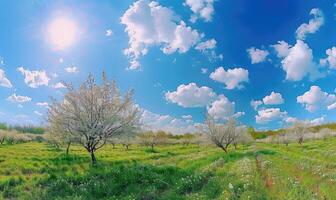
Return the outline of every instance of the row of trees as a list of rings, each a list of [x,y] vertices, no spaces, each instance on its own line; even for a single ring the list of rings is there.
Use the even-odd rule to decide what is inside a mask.
[[[156,145],[164,143],[168,141],[167,135],[163,132],[154,132],[150,131],[139,134],[135,137],[135,133],[140,129],[140,112],[137,106],[132,102],[133,91],[129,90],[124,96],[122,96],[114,81],[108,81],[105,73],[103,71],[102,78],[102,84],[98,85],[91,74],[87,79],[77,90],[70,84],[65,84],[68,90],[61,102],[53,98],[48,113],[48,117],[49,131],[51,135],[50,140],[55,146],[59,145],[59,141],[66,144],[68,153],[71,143],[77,143],[83,146],[91,156],[92,164],[96,163],[95,152],[107,143],[113,144],[120,140],[126,149],[137,137],[140,143],[153,149]],[[227,153],[230,145],[234,145],[236,147],[238,143],[250,140],[245,127],[238,125],[234,119],[230,119],[225,123],[218,123],[209,115],[201,131],[208,134],[209,137],[214,144],[222,149]],[[190,144],[193,137],[192,135],[186,135],[182,138],[184,145]],[[202,143],[200,138],[204,139],[204,137],[196,137],[200,140],[196,143]]]

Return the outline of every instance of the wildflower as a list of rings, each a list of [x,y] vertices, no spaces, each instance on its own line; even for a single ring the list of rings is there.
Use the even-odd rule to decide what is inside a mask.
[[[229,187],[232,191],[233,187],[233,186],[230,182],[229,184]]]

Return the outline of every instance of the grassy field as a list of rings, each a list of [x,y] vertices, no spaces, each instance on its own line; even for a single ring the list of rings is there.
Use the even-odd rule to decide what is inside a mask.
[[[312,141],[301,146],[297,144],[290,144],[289,146],[258,143],[248,146],[239,146],[237,150],[230,149],[230,153],[226,154],[219,149],[212,147],[182,146],[178,145],[159,147],[154,151],[141,147],[131,146],[130,150],[126,151],[119,145],[115,150],[109,145],[97,152],[98,165],[93,167],[90,163],[90,157],[80,146],[72,147],[70,156],[66,156],[63,151],[57,150],[44,143],[36,143],[32,142],[13,145],[0,145],[0,199],[114,199],[245,199],[253,199],[257,200],[270,199],[303,200],[318,199],[336,199],[336,139],[330,139],[326,141]]]

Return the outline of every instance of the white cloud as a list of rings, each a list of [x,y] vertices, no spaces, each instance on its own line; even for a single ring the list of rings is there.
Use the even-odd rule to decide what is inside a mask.
[[[46,102],[37,102],[36,105],[42,107],[47,107],[50,105]]]
[[[247,49],[248,54],[251,59],[251,63],[254,64],[260,63],[265,61],[267,57],[269,54],[270,53],[266,50],[257,49],[254,47],[250,47],[252,48]]]
[[[225,69],[222,67],[220,67],[210,74],[210,78],[214,80],[225,84],[227,89],[233,89],[238,88],[238,89],[243,87],[242,83],[244,82],[248,82],[249,81],[248,74],[248,70],[242,68],[238,68],[228,69],[226,72]]]
[[[198,18],[202,18],[203,20],[207,22],[212,21],[212,17],[214,13],[214,9],[213,4],[215,0],[185,0],[185,5],[189,6],[192,11],[195,14],[191,17],[190,21],[194,23]]]
[[[328,106],[327,107],[328,110],[332,110],[336,108],[336,102]]]
[[[29,87],[36,88],[39,86],[44,86],[42,85],[48,86],[49,81],[50,79],[47,75],[45,70],[37,71],[39,70],[33,70],[31,71],[22,67],[18,67],[17,70],[25,77],[24,80],[24,81]]]
[[[331,49],[327,49],[326,51],[327,57],[323,59],[320,59],[320,64],[323,66],[327,66],[327,65],[332,69],[336,69],[336,47],[332,47]]]
[[[38,111],[34,111],[35,114],[40,116],[44,115]]]
[[[202,74],[206,74],[208,71],[208,69],[206,68],[201,68],[201,72]]]
[[[270,95],[264,97],[263,99],[263,103],[266,105],[276,105],[284,103],[284,100],[281,94],[280,93],[276,93],[272,91]]]
[[[282,120],[287,124],[292,124],[300,120],[296,119],[298,118],[292,117],[286,117]]]
[[[8,78],[6,77],[5,72],[4,70],[0,69],[0,86],[10,88],[12,88],[12,85]]]
[[[252,109],[256,110],[259,108],[257,107],[261,105],[264,103],[260,100],[251,100],[250,105],[254,108]]]
[[[274,48],[277,54],[277,57],[282,58],[286,57],[289,53],[292,46],[287,43],[288,42],[282,41],[278,41],[278,44],[272,45],[270,46]]]
[[[198,44],[197,45],[195,48],[197,50],[202,51],[200,52],[205,52],[207,50],[216,48],[216,45],[217,43],[215,39],[211,39],[204,42],[201,42]]]
[[[141,119],[142,124],[144,124],[144,128],[154,130],[154,131],[161,130],[177,134],[186,133],[192,133],[198,131],[195,127],[195,125],[192,120],[188,118],[188,119],[175,118],[169,115],[162,115],[151,112],[147,110],[142,110]]]
[[[111,29],[107,29],[105,32],[105,36],[109,37],[113,35],[113,31]]]
[[[66,86],[61,82],[57,82],[59,83],[54,84],[52,87],[56,89],[66,88]]]
[[[286,111],[282,112],[279,108],[266,108],[268,109],[263,109],[258,111],[258,115],[255,116],[256,122],[256,123],[260,124],[264,124],[269,122],[277,120],[282,119],[287,116],[287,112]]]
[[[286,72],[286,78],[287,80],[298,81],[302,80],[305,76],[309,76],[310,80],[314,80],[322,76],[321,72],[319,72],[318,66],[314,63],[313,59],[313,55],[312,51],[307,44],[300,40],[297,40],[296,44],[294,46],[290,48],[287,56],[281,61],[283,70]]]
[[[23,96],[17,95],[15,93],[13,94],[7,98],[7,100],[13,103],[21,103],[30,102],[31,100],[31,98],[27,96]]]
[[[313,8],[310,12],[310,14],[311,16],[312,14],[313,18],[309,20],[308,24],[306,23],[301,24],[296,31],[296,35],[297,39],[303,40],[306,38],[307,34],[311,34],[317,32],[324,22],[324,19],[323,12],[317,8]]]
[[[310,120],[310,124],[314,126],[323,124],[325,121],[325,117],[323,116],[321,117]]]
[[[182,118],[188,120],[192,120],[192,116],[190,115],[183,115]]]
[[[166,100],[173,103],[177,103],[179,105],[183,107],[202,107],[208,105],[216,96],[215,92],[210,88],[205,86],[199,87],[194,83],[189,83],[188,85],[180,84],[182,85],[178,86],[176,91],[170,92],[166,92],[165,96]]]
[[[320,87],[316,86],[311,86],[309,91],[306,92],[302,95],[297,97],[297,102],[303,104],[305,107],[309,112],[313,112],[319,109],[332,109],[333,107],[333,105],[336,101],[336,96],[333,94],[329,94],[326,92],[322,91]]]
[[[78,73],[79,71],[77,67],[73,66],[74,67],[66,67],[65,70],[67,73]]]
[[[138,0],[125,12],[121,18],[121,23],[126,26],[125,30],[128,34],[129,38],[129,48],[124,51],[125,55],[129,56],[130,60],[130,65],[129,69],[139,69],[141,65],[138,60],[140,56],[146,55],[150,46],[162,46],[161,50],[166,54],[170,54],[175,52],[184,53],[199,42],[201,38],[201,34],[189,27],[175,15],[174,11],[166,7],[161,6],[156,2],[150,2],[147,0]]]
[[[239,117],[245,114],[246,113],[242,112],[235,113],[235,104],[234,102],[230,102],[228,98],[223,95],[219,95],[217,100],[213,101],[209,107],[208,105],[207,111],[208,109],[208,114],[215,118],[213,119],[220,120],[225,120],[232,117]]]

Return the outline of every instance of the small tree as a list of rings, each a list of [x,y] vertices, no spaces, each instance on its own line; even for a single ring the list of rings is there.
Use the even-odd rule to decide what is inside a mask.
[[[306,123],[302,121],[296,121],[293,125],[291,129],[296,137],[297,137],[297,140],[300,145],[304,142],[304,138],[305,134],[307,131],[307,123]]]
[[[68,91],[64,96],[64,100],[60,101],[53,99],[48,114],[48,121],[54,133],[60,133],[63,137],[72,136],[69,138],[75,138],[90,153],[92,162],[94,165],[96,162],[96,158],[94,153],[105,145],[108,139],[133,131],[137,127],[139,118],[137,107],[132,104],[132,90],[128,91],[124,97],[121,96],[117,87],[114,81],[110,82],[108,81],[104,72],[103,73],[102,78],[103,82],[101,86],[96,84],[94,77],[90,74],[88,78],[78,89],[74,89],[70,84],[66,84]]]
[[[233,118],[229,119],[226,123],[222,124],[218,123],[214,120],[214,118],[209,115],[208,114],[205,124],[206,125],[205,130],[209,136],[211,140],[216,146],[220,148],[226,153],[228,152],[228,148],[235,140],[237,128],[236,125],[236,120]]]

